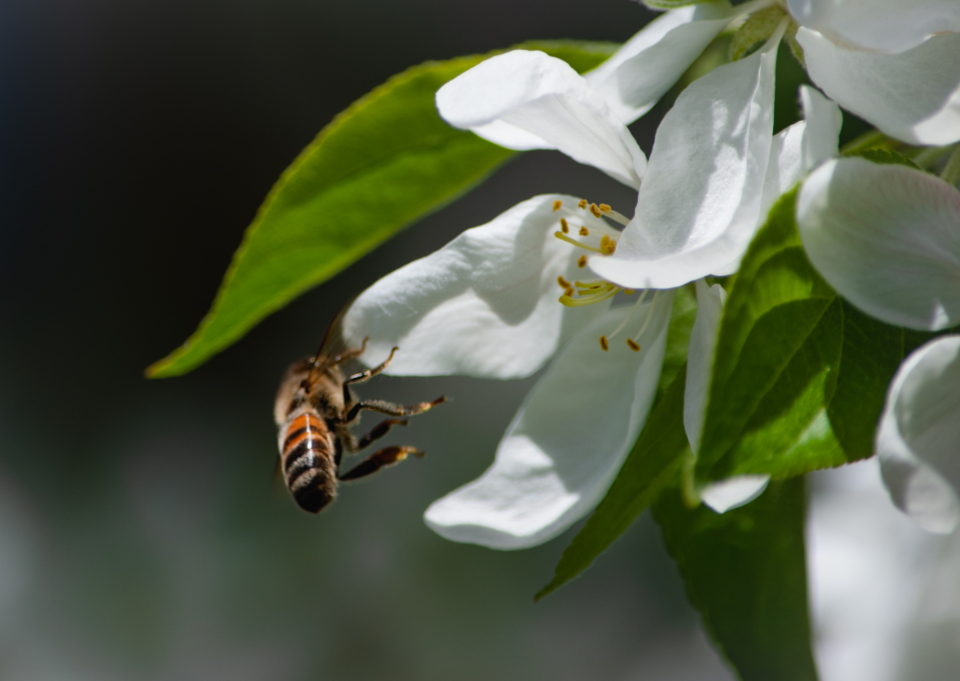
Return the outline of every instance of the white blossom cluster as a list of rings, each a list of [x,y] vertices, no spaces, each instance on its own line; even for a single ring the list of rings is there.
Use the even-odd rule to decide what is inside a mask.
[[[960,3],[955,0],[753,0],[747,3],[705,2],[668,11],[640,31],[603,65],[581,77],[563,61],[535,51],[513,51],[484,61],[441,88],[435,101],[444,120],[511,149],[556,149],[638,191],[632,217],[574,195],[538,195],[511,208],[489,223],[468,230],[440,250],[383,278],[357,298],[343,322],[346,337],[368,337],[371,358],[404,347],[386,372],[401,375],[458,374],[502,379],[528,376],[550,363],[506,431],[492,465],[481,477],[433,503],[425,514],[429,526],[448,539],[504,549],[531,547],[557,535],[588,513],[602,499],[645,424],[658,385],[675,289],[693,283],[699,302],[689,348],[683,423],[694,454],[699,446],[725,290],[704,278],[733,274],[776,199],[802,181],[796,219],[811,263],[840,294],[867,313],[895,325],[934,332],[960,323],[960,195],[954,178],[941,179],[914,168],[839,157],[840,107],[868,121],[888,137],[914,145],[943,147],[960,141]],[[945,335],[921,347],[904,363],[890,388],[876,443],[886,483],[896,504],[929,530],[949,533],[960,521],[960,336]],[[649,111],[721,32],[736,26],[753,44],[731,61],[687,85],[660,124],[648,159],[626,126]],[[815,88],[804,86],[799,94],[805,119],[773,135],[776,54],[788,45],[801,57]],[[763,491],[767,476],[744,476],[715,483],[699,491],[702,500],[718,512],[745,503]],[[632,304],[612,305],[618,293]]]

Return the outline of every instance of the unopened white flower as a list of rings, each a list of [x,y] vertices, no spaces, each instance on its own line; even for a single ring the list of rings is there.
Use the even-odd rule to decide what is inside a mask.
[[[888,323],[926,331],[938,331],[960,324],[960,191],[941,180],[922,171],[898,165],[880,165],[852,157],[827,162],[804,182],[797,202],[797,220],[804,246],[813,265],[840,294],[868,313]],[[924,345],[905,360],[891,384],[875,442],[885,480],[894,502],[927,530],[950,533],[960,522],[960,449],[960,336],[943,336]]]

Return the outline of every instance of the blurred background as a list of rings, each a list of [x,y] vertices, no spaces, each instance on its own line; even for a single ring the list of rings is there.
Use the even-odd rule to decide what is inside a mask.
[[[330,0],[136,0],[8,0],[0,4],[0,449],[0,679],[31,680],[570,679],[724,680],[733,678],[706,640],[652,522],[645,515],[586,575],[535,606],[531,596],[549,580],[570,533],[534,550],[505,553],[443,541],[424,526],[420,516],[430,502],[481,473],[531,381],[377,378],[361,394],[400,401],[453,397],[386,442],[418,445],[429,454],[344,489],[338,502],[318,518],[301,512],[273,477],[277,437],[270,412],[278,381],[288,363],[313,351],[326,325],[345,300],[384,274],[538,192],[574,192],[631,213],[635,196],[605,176],[554,153],[529,153],[510,163],[478,190],[415,226],[346,271],[265,321],[238,344],[185,378],[147,382],[142,369],[182,343],[203,316],[246,226],[279,173],[335,114],[396,72],[425,60],[482,52],[532,38],[627,39],[652,16],[630,0],[490,0],[480,3],[428,0],[345,2]],[[632,128],[647,153],[664,103]],[[793,96],[778,103],[778,128],[797,115]]]

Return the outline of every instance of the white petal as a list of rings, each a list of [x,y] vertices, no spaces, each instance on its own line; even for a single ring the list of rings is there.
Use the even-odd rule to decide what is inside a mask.
[[[939,533],[951,533],[960,523],[960,498],[956,495],[960,481],[960,336],[951,335],[939,338],[926,344],[912,354],[899,369],[890,387],[876,440],[876,448],[881,460],[883,477],[894,503],[925,529]]]
[[[896,53],[913,48],[933,34],[960,30],[960,4],[955,0],[788,0],[787,4],[792,15],[805,26],[829,36],[840,43],[863,50]]]
[[[797,218],[800,235],[809,258],[821,275],[843,296],[869,314],[889,323],[917,329],[938,330],[960,323],[960,192],[933,176],[904,166],[875,164],[859,158],[846,158],[827,162],[808,177],[801,188],[797,204]]]
[[[590,266],[604,278],[632,288],[673,288],[716,272],[743,253],[757,227],[764,178],[771,148],[775,65],[777,49],[783,30],[783,25],[761,50],[745,59],[716,68],[687,87],[659,126],[647,173],[640,191],[634,219],[625,229],[613,256],[591,259]]]
[[[541,148],[555,148],[582,163],[592,165],[627,185],[637,188],[646,166],[646,158],[625,126],[587,82],[567,64],[542,52],[516,50],[484,61],[441,87],[436,96],[437,106],[441,116],[455,127],[477,131],[499,143],[517,142],[520,148],[537,148],[537,140],[542,140]]]
[[[683,423],[692,450],[695,454],[699,451],[710,387],[716,346],[726,295],[726,291],[718,284],[709,287],[703,279],[696,281],[697,311],[689,342],[684,400]]]
[[[839,153],[838,146],[839,134],[842,123],[842,115],[837,105],[809,86],[800,86],[800,99],[806,120],[795,123],[774,136],[763,188],[763,196],[761,204],[761,221],[765,221],[769,210],[782,194],[789,190],[811,170],[830,158],[836,157]]]
[[[889,55],[847,49],[838,45],[819,33],[802,28],[797,32],[797,38],[803,48],[808,72],[814,82],[832,99],[846,109],[867,120],[886,134],[909,143],[932,145],[945,145],[960,140],[960,69],[955,67],[960,61],[960,34],[937,35],[911,50],[899,54]]]
[[[804,85],[800,89],[800,100],[807,125],[804,132],[802,151],[803,155],[802,164],[803,170],[806,174],[825,161],[839,155],[839,136],[842,125],[842,114],[836,103],[825,97],[814,88]]]
[[[665,13],[650,23],[626,43],[609,59],[596,69],[586,74],[586,79],[595,90],[604,96],[613,111],[627,124],[648,112],[730,21],[733,15],[728,2],[712,2],[689,6]]]
[[[604,303],[573,309],[557,302],[563,292],[556,280],[561,275],[571,282],[584,272],[575,265],[581,250],[554,237],[560,217],[577,216],[577,224],[598,225],[601,221],[576,208],[578,198],[561,195],[545,195],[521,203],[485,225],[468,230],[435,253],[407,265],[378,281],[356,299],[344,319],[344,338],[357,343],[366,336],[370,339],[362,359],[370,365],[383,360],[394,345],[400,348],[386,372],[395,375],[427,375],[458,374],[496,378],[514,378],[528,375],[539,369],[575,330],[604,310]],[[554,212],[553,202],[562,200],[564,207]]]
[[[770,209],[783,193],[791,189],[804,176],[803,145],[807,122],[800,121],[786,128],[773,137],[768,164],[764,181],[760,212],[761,220],[765,220]]]
[[[639,340],[642,349],[637,353],[620,343],[612,343],[608,352],[603,352],[597,340],[601,334],[609,334],[632,310],[622,307],[613,309],[582,330],[564,347],[552,366],[532,390],[498,448],[494,463],[481,477],[432,504],[424,516],[429,526],[447,539],[502,549],[526,548],[552,539],[590,511],[604,496],[642,428],[653,399],[663,359],[672,292],[661,292],[656,301],[643,305],[635,321],[639,324],[647,313],[655,315]]]
[[[757,498],[766,488],[771,478],[767,475],[743,475],[729,478],[709,484],[701,490],[700,497],[704,504],[716,512],[721,514],[727,511],[744,505]]]
[[[554,145],[531,133],[516,127],[502,120],[496,120],[490,123],[472,128],[471,131],[487,140],[504,147],[515,150],[554,149]]]

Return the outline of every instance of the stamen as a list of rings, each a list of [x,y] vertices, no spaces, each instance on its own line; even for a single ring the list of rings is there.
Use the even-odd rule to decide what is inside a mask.
[[[608,254],[613,254],[616,249],[617,241],[605,235],[603,235],[601,239],[600,246],[601,251]]]
[[[624,327],[633,316],[636,311],[643,302],[649,290],[650,289],[644,289],[643,293],[639,297],[630,312],[628,313],[620,324],[610,336],[611,339],[615,337]]]
[[[572,299],[574,295],[574,289],[571,287],[565,289],[565,296]]]
[[[582,199],[578,204],[578,208],[584,209],[587,207],[588,203],[585,199]]]
[[[608,351],[609,347],[608,341],[606,337],[602,335],[601,335],[599,339],[599,343],[604,352]]]
[[[599,289],[599,288],[612,285],[605,280],[600,280],[592,282],[583,282],[579,281],[573,282],[578,288],[589,289]]]
[[[589,208],[590,212],[596,217],[599,218],[603,216],[599,208],[595,203],[590,203]]]
[[[570,237],[565,235],[561,232],[557,231],[554,236],[564,241],[589,251],[603,254],[604,252],[599,249],[586,245]]]
[[[608,211],[604,211],[604,215],[609,218],[625,226],[629,224],[630,220],[618,212],[611,209]]]
[[[587,263],[587,258],[585,255],[581,255],[577,262],[578,267],[580,268],[584,268]]]
[[[634,292],[635,294],[635,289],[630,289],[624,288],[623,291],[625,295],[632,295]]]
[[[633,336],[634,340],[639,340],[639,338],[647,328],[652,319],[654,310],[654,306],[659,294],[659,290],[656,290],[653,297],[651,301],[650,310],[648,314],[646,319],[638,332]]]
[[[631,339],[629,338],[625,340],[629,348],[635,352],[640,352],[641,346]]]
[[[587,227],[586,226],[582,226],[579,231],[579,234],[583,236],[589,236],[589,231]]]
[[[563,218],[561,218],[560,221],[562,232],[565,234],[569,233],[569,227],[567,221]]]
[[[570,307],[579,307],[604,301],[614,296],[619,291],[619,287],[614,286],[610,291],[602,291],[596,294],[590,295],[585,295],[580,298],[573,298],[569,296],[564,296],[559,299],[560,304]]]
[[[562,276],[558,276],[557,280],[559,285],[564,289],[568,289],[572,288],[570,283],[561,275]]]
[[[598,208],[603,213],[607,213],[611,211],[612,209],[610,205],[606,204],[600,204]]]
[[[555,212],[558,210],[562,207],[562,201],[556,199],[553,203],[553,211]]]

